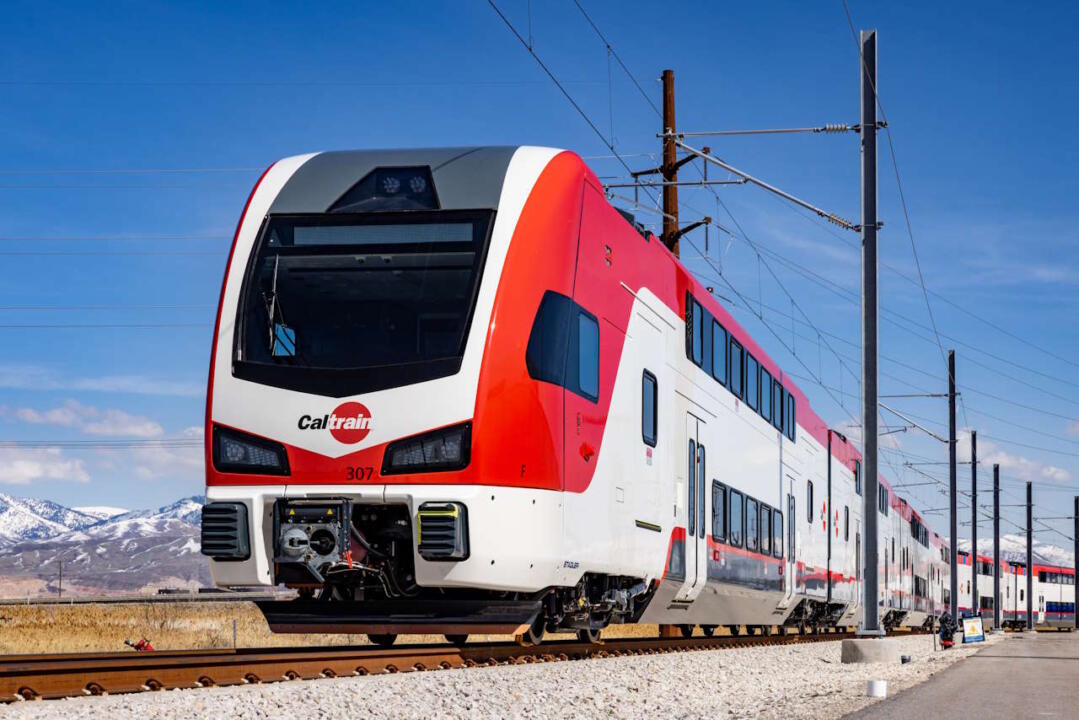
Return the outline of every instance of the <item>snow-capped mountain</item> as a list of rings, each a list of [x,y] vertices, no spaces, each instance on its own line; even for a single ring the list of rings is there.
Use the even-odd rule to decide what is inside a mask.
[[[1039,541],[1035,538],[1032,549],[1033,563],[1039,564],[1068,567],[1073,567],[1074,561],[1074,555],[1072,551],[1055,545]],[[1002,534],[1000,538],[1000,550],[1002,559],[1009,562],[1026,563],[1026,540],[1025,535],[1017,534]],[[993,551],[993,537],[978,538],[978,554],[992,559]],[[960,539],[957,544],[960,550],[969,552],[970,546],[970,539]]]
[[[45,539],[68,531],[90,527],[103,519],[92,514],[65,507],[52,501],[29,498],[17,498],[0,492],[0,546],[26,540]]]
[[[184,586],[192,588],[210,584],[206,560],[200,553],[199,537],[203,497],[187,497],[157,509],[131,511],[108,507],[68,508],[53,502],[0,495],[0,588],[7,588],[0,595],[50,594],[56,591],[62,564],[64,589],[87,594],[143,591],[165,586]]]

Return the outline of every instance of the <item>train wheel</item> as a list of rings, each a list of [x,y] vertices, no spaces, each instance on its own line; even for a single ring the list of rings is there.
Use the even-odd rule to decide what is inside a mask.
[[[378,646],[388,648],[394,644],[398,636],[392,633],[390,634],[368,634],[368,640]]]
[[[756,635],[756,630],[757,630],[756,626],[748,625],[747,624],[746,629],[747,635],[752,636]]]
[[[788,627],[786,626],[778,626],[777,629],[777,634],[781,636],[786,636],[788,633]]]
[[[443,637],[451,644],[458,647],[466,645],[469,636],[466,634],[447,634]]]
[[[707,637],[712,637],[714,634],[717,626],[713,625],[702,625],[701,628],[702,633]]]
[[[805,635],[807,632],[807,627],[803,624],[802,624],[798,626],[798,634],[801,635]]]
[[[731,636],[738,636],[741,629],[739,625],[731,625],[727,627]]]
[[[766,636],[770,636],[772,633],[772,627],[767,625],[761,627],[761,631],[762,635]]]
[[[536,646],[542,643],[545,629],[545,621],[541,613],[533,622],[524,633],[518,635],[514,638],[518,644],[524,647]]]
[[[688,638],[692,637],[694,629],[694,625],[690,624],[679,624],[678,627],[680,631],[683,638]]]
[[[590,628],[588,629],[579,629],[577,632],[577,637],[580,642],[594,644],[602,644],[600,637],[602,630]]]

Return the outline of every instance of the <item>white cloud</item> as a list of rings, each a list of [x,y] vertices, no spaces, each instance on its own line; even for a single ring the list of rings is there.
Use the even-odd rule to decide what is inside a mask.
[[[52,369],[36,365],[0,364],[0,388],[47,391],[58,390],[77,390],[99,392],[118,392],[141,395],[159,395],[166,396],[199,397],[205,395],[205,385],[201,382],[190,382],[160,379],[136,374],[98,376],[94,377],[66,377]]]
[[[143,416],[133,415],[118,409],[100,409],[82,404],[75,400],[68,400],[60,407],[43,410],[24,407],[3,413],[25,423],[50,425],[77,429],[89,435],[108,436],[121,436],[145,438],[155,438],[164,435],[162,427],[156,422]]]
[[[148,480],[163,477],[184,477],[203,482],[204,458],[204,451],[202,447],[164,447],[155,443],[130,450],[129,464],[138,479]]]
[[[1000,465],[1002,472],[1024,481],[1032,481],[1038,478],[1059,482],[1067,482],[1071,477],[1068,471],[1021,455],[1010,453],[1001,449],[995,444],[984,439],[979,441],[978,454],[979,464],[985,466]],[[957,458],[963,462],[969,462],[971,458],[970,430],[962,430],[957,435]]]
[[[65,457],[59,448],[0,448],[0,484],[27,485],[40,480],[58,480],[85,483],[91,478],[85,468],[82,460]]]

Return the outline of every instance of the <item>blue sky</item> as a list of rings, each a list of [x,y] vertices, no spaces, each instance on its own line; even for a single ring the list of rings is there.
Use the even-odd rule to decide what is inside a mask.
[[[200,431],[212,319],[231,232],[250,187],[263,168],[279,157],[321,149],[527,143],[568,147],[587,157],[600,176],[622,176],[623,170],[485,2],[398,3],[74,4],[9,3],[0,35],[0,277],[0,438],[34,444],[0,451],[0,490],[80,504],[154,505],[202,489],[200,452],[186,446]],[[964,407],[959,426],[978,428],[980,456],[1003,465],[1004,504],[1018,503],[1025,479],[1035,480],[1036,516],[1066,515],[1079,477],[1079,383],[1076,378],[1076,212],[1073,57],[1056,30],[1075,25],[1077,10],[1060,2],[1021,11],[1006,3],[851,3],[855,25],[879,29],[880,94],[891,128],[917,247],[944,345],[956,347]],[[679,126],[686,130],[804,126],[858,120],[858,57],[841,3],[674,3],[669,8],[678,20],[661,36],[654,2],[581,2],[656,103],[662,68],[676,69]],[[849,430],[858,409],[858,238],[750,187],[721,188],[728,215],[705,190],[683,190],[683,218],[708,213],[763,250],[762,263],[746,239],[709,233],[709,262],[697,257],[705,238],[699,230],[686,245],[685,260],[724,296],[737,300],[715,268],[757,309],[734,310],[786,369],[820,378],[845,408],[810,378],[801,382],[823,418]],[[648,166],[659,121],[570,0],[532,4],[531,25],[535,49],[632,167]],[[860,212],[856,135],[702,139],[728,161],[847,218]],[[882,394],[942,391],[947,381],[919,285],[881,267]],[[881,261],[910,278],[916,276],[886,141],[881,136]],[[902,464],[946,460],[945,446],[915,430],[888,435],[883,472],[907,484],[946,476],[945,466]],[[939,433],[947,415],[941,399],[894,398],[884,401]],[[523,34],[530,24],[526,0],[501,0],[498,4]],[[176,447],[100,449],[101,441],[167,439]],[[946,504],[935,484],[907,490],[923,509]],[[792,297],[812,322],[791,323]],[[1064,543],[1062,536],[1042,531],[1039,539]],[[984,504],[991,472],[981,471]],[[1020,508],[1008,508],[1006,517],[1020,523]],[[889,428],[905,424],[886,412]]]

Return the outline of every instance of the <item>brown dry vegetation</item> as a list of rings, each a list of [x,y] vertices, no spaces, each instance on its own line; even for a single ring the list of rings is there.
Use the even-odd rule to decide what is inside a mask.
[[[0,605],[0,655],[23,654],[125,651],[124,639],[148,638],[157,650],[227,648],[233,645],[233,621],[236,621],[237,646],[256,647],[367,644],[364,635],[330,635],[272,634],[255,604],[245,602],[158,602],[148,603],[50,605]],[[613,626],[604,633],[604,637],[656,636],[656,625]],[[398,642],[443,642],[442,636],[403,636]],[[485,639],[512,639],[508,636],[473,636],[474,641]]]

